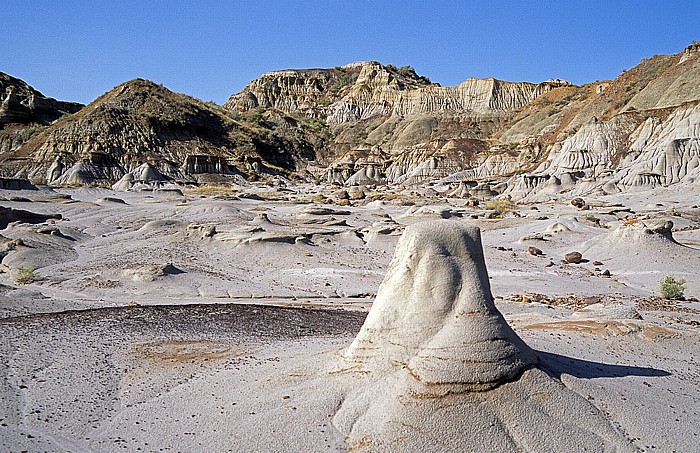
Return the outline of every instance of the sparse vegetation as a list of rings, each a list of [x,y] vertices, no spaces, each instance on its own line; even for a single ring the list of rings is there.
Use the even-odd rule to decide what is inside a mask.
[[[35,271],[35,269],[30,267],[21,266],[17,268],[18,274],[16,281],[17,284],[24,285],[32,283],[38,280],[38,276]]]
[[[229,185],[219,184],[208,184],[200,186],[191,188],[184,191],[185,194],[192,195],[217,196],[233,196],[239,193],[241,191],[239,189]]]
[[[674,300],[683,299],[686,286],[686,279],[677,279],[672,275],[668,275],[660,282],[660,288],[663,299]]]
[[[517,211],[518,205],[509,197],[492,200],[485,205],[485,208],[489,210],[493,210],[497,211],[502,214],[508,212]]]
[[[274,201],[283,200],[287,198],[282,194],[280,192],[268,191],[264,191],[260,192],[254,192],[254,195],[256,195],[266,200],[270,200]]]
[[[313,127],[318,130],[321,130],[329,128],[328,127],[327,123],[322,119],[320,118],[301,118],[301,122],[302,121]]]
[[[38,126],[32,126],[25,129],[24,133],[28,138],[32,136],[42,129],[37,125]]]
[[[432,84],[431,80],[425,76],[420,76],[416,73],[415,69],[411,66],[402,66],[398,68],[395,65],[389,64],[385,66],[391,71],[394,71],[400,75],[407,78],[413,79],[426,84]]]
[[[329,199],[325,196],[322,194],[315,194],[311,199],[313,203],[318,203],[322,204],[329,203]]]
[[[45,176],[37,176],[33,178],[29,181],[34,185],[46,185],[48,182]]]

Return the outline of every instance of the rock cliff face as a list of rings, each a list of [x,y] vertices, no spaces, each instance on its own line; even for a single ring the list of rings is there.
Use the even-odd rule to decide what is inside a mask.
[[[485,143],[500,125],[507,120],[518,110],[542,94],[567,83],[562,81],[545,82],[540,84],[503,82],[495,79],[469,79],[454,87],[442,87],[416,75],[412,68],[397,68],[373,62],[362,62],[331,69],[297,70],[268,73],[250,83],[242,92],[231,97],[224,106],[233,112],[247,112],[253,109],[277,108],[292,114],[312,117],[327,122],[334,136],[324,163],[329,168],[322,176],[330,181],[356,183],[366,178],[353,176],[370,172],[376,175],[374,179],[391,183],[416,183],[462,169],[475,163],[474,156],[487,148]],[[364,156],[369,151],[387,156],[382,162],[366,161]],[[457,150],[469,149],[468,154]]]
[[[390,66],[383,66],[376,62],[354,63],[340,67],[327,69],[289,70],[270,72],[253,81],[241,92],[230,97],[223,107],[242,114],[253,109],[263,109],[274,108],[285,112],[320,118],[326,120],[336,112],[333,104],[352,94],[357,95],[363,91],[371,96],[376,89],[386,87],[399,91],[425,86],[430,83],[427,79],[419,77],[411,67],[397,68]]]
[[[575,86],[558,79],[537,84],[504,82],[494,79],[468,79],[456,86],[442,87],[419,75],[411,68],[365,62],[327,69],[289,70],[265,73],[227,101],[222,107],[173,92],[151,82],[137,79],[119,86],[76,113],[79,105],[62,103],[45,97],[17,79],[0,76],[0,177],[32,177],[62,184],[114,183],[127,175],[157,174],[157,181],[184,181],[237,180],[282,175],[349,185],[382,184],[412,186],[439,183],[450,185],[449,194],[490,197],[502,193],[517,199],[537,200],[602,191],[638,190],[677,184],[700,188],[700,44],[695,43],[676,55],[662,55],[647,59],[614,80]],[[136,171],[146,164],[153,172]]]
[[[0,72],[0,153],[18,147],[46,125],[64,115],[76,112],[82,108],[82,104],[58,101],[52,98],[48,98],[21,80],[4,73]]]
[[[10,123],[24,123],[47,124],[65,114],[74,113],[83,108],[82,104],[58,101],[52,98],[48,98],[21,80],[0,72],[0,126]]]
[[[613,191],[650,188],[677,183],[698,184],[698,106],[700,99],[700,45],[694,44],[678,55],[665,55],[649,58],[612,81],[598,82],[578,87],[559,80],[538,84],[502,82],[494,79],[469,79],[455,87],[443,87],[415,77],[402,79],[390,68],[375,62],[359,63],[329,70],[286,71],[266,74],[229,99],[225,107],[235,111],[273,107],[298,115],[307,115],[327,122],[333,135],[327,154],[320,156],[323,170],[315,175],[335,182],[347,184],[380,183],[414,185],[442,179],[445,183],[476,185],[510,178],[506,193],[518,199],[541,199],[596,190]]]
[[[297,161],[301,159],[314,160],[315,150],[323,145],[314,135],[314,126],[271,111],[253,118],[241,117],[237,119],[220,107],[169,91],[164,87],[138,78],[119,86],[99,98],[74,115],[62,118],[15,149],[0,156],[0,170],[5,175],[44,179],[49,182],[64,184],[111,184],[146,162],[167,178],[178,181],[204,179],[211,175],[227,176],[242,175],[249,177],[267,173],[287,173],[297,170]]]
[[[257,108],[275,108],[286,112],[318,117],[333,125],[363,120],[375,116],[403,116],[427,114],[434,115],[514,111],[560,83],[551,82],[539,84],[505,82],[494,79],[468,79],[455,87],[442,87],[417,76],[414,71],[402,68],[403,74],[391,66],[384,66],[376,62],[362,62],[331,69],[293,70],[267,73],[249,84],[241,93],[231,96],[223,107],[236,112],[244,112]]]
[[[535,143],[540,149],[539,165],[530,172],[514,178],[509,183],[508,195],[532,200],[552,198],[564,193],[581,194],[595,190],[606,192],[647,189],[675,184],[683,184],[691,188],[699,186],[700,166],[700,82],[700,45],[694,44],[680,54],[668,56],[656,56],[625,72],[612,82],[593,84],[554,102],[531,106],[530,112],[515,121],[501,136],[501,140],[514,141],[523,150],[531,150]],[[536,121],[545,107],[550,107],[550,121]]]

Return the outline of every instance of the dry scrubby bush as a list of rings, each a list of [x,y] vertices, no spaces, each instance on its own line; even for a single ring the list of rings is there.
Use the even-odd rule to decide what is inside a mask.
[[[676,279],[673,275],[668,275],[662,280],[660,284],[660,288],[663,298],[671,300],[676,299],[683,299],[685,288],[686,279]]]
[[[30,178],[30,183],[34,185],[47,185],[48,183],[46,177],[42,176],[37,176],[31,179]]]
[[[324,204],[329,203],[330,201],[325,195],[321,194],[316,194],[312,196],[311,201],[315,203]]]
[[[183,193],[194,195],[217,196],[232,196],[237,194],[241,191],[239,189],[231,186],[220,184],[207,184],[202,186],[186,189]]]
[[[286,199],[285,195],[282,194],[278,192],[270,191],[264,191],[262,192],[254,192],[254,195],[256,195],[266,200],[277,201]]]
[[[492,200],[485,205],[485,208],[489,210],[494,210],[500,213],[515,211],[518,209],[518,205],[509,198],[502,198],[500,199]]]

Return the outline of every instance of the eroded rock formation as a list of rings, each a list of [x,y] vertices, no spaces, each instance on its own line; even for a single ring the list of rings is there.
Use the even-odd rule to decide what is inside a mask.
[[[273,174],[296,171],[300,159],[314,160],[316,149],[322,147],[313,132],[314,126],[274,112],[255,118],[244,117],[236,119],[221,107],[170,91],[164,87],[145,80],[136,79],[119,86],[99,98],[76,114],[62,119],[31,137],[26,143],[0,156],[0,171],[6,175],[45,179],[52,184],[113,184],[146,163],[167,179],[181,181],[206,180],[206,175],[241,175],[256,176],[267,173]]]
[[[9,123],[27,123],[47,124],[63,115],[76,112],[84,106],[78,103],[58,101],[47,97],[21,80],[4,73],[0,72],[0,126]]]
[[[463,183],[475,188],[486,185],[517,200],[541,200],[600,192],[640,190],[683,183],[694,190],[700,186],[700,83],[700,45],[693,44],[680,54],[654,56],[612,80],[578,86],[556,79],[537,84],[505,82],[493,79],[468,79],[456,86],[444,87],[418,75],[412,68],[365,62],[327,69],[289,70],[265,73],[227,101],[223,108],[185,96],[144,80],[129,81],[102,96],[81,111],[44,126],[29,127],[16,121],[49,121],[77,107],[48,99],[18,80],[7,77],[0,124],[0,176],[32,178],[60,184],[113,184],[146,163],[170,181],[199,182],[241,181],[282,176],[347,185],[389,185],[418,186],[435,183],[452,184],[451,194]]]
[[[455,221],[434,221],[408,226],[397,246],[396,252],[365,323],[343,358],[343,363],[335,373],[358,374],[358,383],[343,402],[332,421],[345,436],[350,449],[364,451],[424,451],[428,450],[523,451],[577,450],[634,451],[630,442],[589,402],[536,368],[537,355],[515,334],[495,307],[491,293],[478,229]]]
[[[362,62],[331,69],[280,71],[266,74],[252,82],[240,93],[231,97],[224,106],[236,113],[275,107],[291,114],[310,116],[327,123],[334,135],[329,155],[323,161],[330,171],[322,175],[329,181],[354,184],[357,178],[348,180],[358,172],[379,170],[380,176],[372,179],[389,183],[415,184],[480,164],[479,154],[487,150],[486,140],[515,112],[540,95],[566,83],[561,81],[552,81],[538,84],[505,82],[494,79],[469,79],[454,87],[442,87],[416,75],[412,69],[384,66],[376,62]],[[367,149],[384,156],[380,163],[364,161]]]
[[[483,256],[479,230],[453,221],[439,221],[416,224],[408,227],[398,243],[394,258],[388,270],[366,322],[346,354],[347,359],[362,369],[373,370],[396,365],[407,366],[410,373],[427,386],[446,386],[445,391],[486,389],[511,379],[535,361],[533,353],[508,326],[494,306]],[[463,359],[470,362],[468,366],[463,366]]]

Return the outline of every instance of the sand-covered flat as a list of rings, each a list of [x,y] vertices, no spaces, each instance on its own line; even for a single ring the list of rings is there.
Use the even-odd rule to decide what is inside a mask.
[[[209,305],[126,307],[12,318],[0,322],[2,366],[0,441],[3,450],[138,451],[344,451],[343,437],[330,421],[347,393],[362,380],[335,375],[331,371],[341,351],[349,345],[364,319],[364,313],[240,305]],[[640,328],[622,326],[618,333],[615,321],[581,323],[576,329],[558,320],[547,326],[527,320],[520,303],[498,304],[521,337],[540,354],[543,369],[569,389],[587,399],[640,449],[652,451],[693,451],[700,441],[696,428],[700,420],[700,368],[693,353],[700,345],[696,329],[674,329],[640,321]],[[545,309],[557,316],[569,316],[567,309]]]

